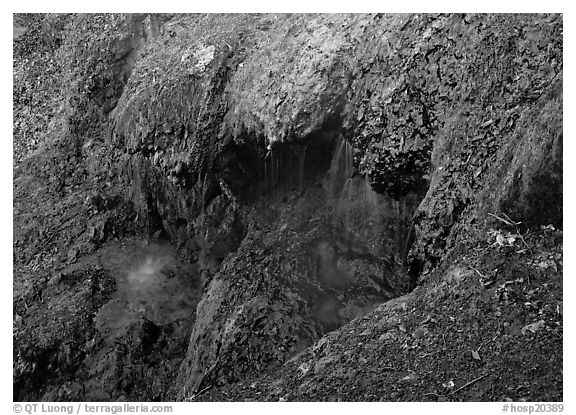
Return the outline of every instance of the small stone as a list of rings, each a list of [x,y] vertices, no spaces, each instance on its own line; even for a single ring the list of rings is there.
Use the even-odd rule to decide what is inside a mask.
[[[51,277],[47,284],[49,286],[53,286],[57,285],[60,281],[62,277],[62,273],[61,272],[57,272]]]
[[[451,380],[445,383],[442,383],[442,386],[447,389],[453,389],[455,385],[453,381],[454,380]]]
[[[411,373],[405,376],[400,379],[400,382],[405,383],[411,384],[415,384],[417,383],[419,379],[417,375],[413,373]]]
[[[361,333],[360,332],[360,336],[367,336],[371,334],[373,332],[369,329],[371,328],[368,328],[365,330]]]
[[[393,334],[389,332],[386,332],[381,335],[380,335],[378,340],[381,341],[389,340],[394,338],[394,336]]]
[[[521,331],[522,335],[526,335],[529,332],[535,333],[543,327],[545,326],[545,321],[541,319],[541,320],[538,321],[534,323],[526,325],[527,326],[522,327]]]
[[[77,246],[75,246],[71,248],[68,253],[68,262],[71,263],[75,263],[78,258],[79,251],[79,247]]]
[[[93,339],[88,341],[87,341],[85,345],[85,350],[86,352],[90,352],[94,347],[96,342],[95,339]]]
[[[423,326],[418,328],[413,332],[412,336],[416,339],[422,338],[423,337],[429,332],[427,328]]]

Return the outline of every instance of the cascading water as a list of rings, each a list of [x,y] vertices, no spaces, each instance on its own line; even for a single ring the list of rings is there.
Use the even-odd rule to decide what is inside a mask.
[[[342,137],[335,144],[327,134],[296,143],[269,145],[260,165],[262,182],[259,187],[259,196],[255,205],[255,219],[259,222],[258,229],[265,229],[264,244],[269,249],[277,245],[298,246],[300,254],[295,256],[293,264],[310,282],[313,288],[308,292],[311,310],[326,331],[333,330],[350,320],[366,313],[383,302],[406,292],[409,286],[409,278],[403,275],[402,260],[408,246],[406,225],[416,205],[413,200],[396,202],[389,196],[376,193],[372,188],[369,178],[359,175],[354,168],[354,147]]]
[[[332,211],[333,231],[332,242],[343,256],[354,257],[359,255],[379,261],[387,261],[397,271],[383,277],[394,287],[394,291],[399,294],[406,290],[408,285],[398,274],[402,272],[409,245],[410,219],[420,199],[415,193],[410,193],[400,200],[394,200],[389,196],[376,193],[372,188],[368,177],[364,177],[355,172],[353,164],[354,150],[351,143],[340,137],[334,151],[329,171],[324,180],[324,186]]]
[[[369,179],[354,173],[353,160],[354,151],[350,143],[341,138],[338,142],[324,186],[327,192],[329,202],[332,206],[335,230],[345,236],[349,246],[352,241],[360,242],[378,255],[382,254],[381,249],[377,249],[379,236],[383,219],[382,210],[383,198],[372,190]]]
[[[353,148],[347,141],[341,138],[339,140],[334,153],[331,164],[326,185],[329,197],[332,199],[338,199],[342,196],[344,187],[352,177],[353,173]]]
[[[306,145],[305,145],[300,149],[299,158],[299,191],[301,194],[303,190],[304,172],[304,164],[306,152]]]

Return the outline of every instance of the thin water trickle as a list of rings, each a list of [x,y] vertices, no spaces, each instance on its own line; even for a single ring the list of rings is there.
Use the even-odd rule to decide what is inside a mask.
[[[207,181],[208,173],[207,171],[204,175],[203,183],[202,188],[202,213],[204,213],[206,208],[206,201]]]
[[[262,190],[263,195],[265,195],[266,192],[268,187],[268,183],[267,164],[267,160],[269,152],[265,155],[264,160],[264,187]]]
[[[352,178],[353,172],[353,148],[345,139],[340,138],[337,145],[331,164],[329,172],[328,188],[329,196],[334,199],[340,198],[343,190],[348,180]]]
[[[402,257],[408,243],[401,223],[411,215],[404,203],[394,202],[389,196],[377,194],[372,188],[369,177],[362,176],[354,170],[354,147],[341,137],[334,147],[323,141],[270,146],[262,160],[264,196],[260,201],[257,210],[262,209],[262,221],[273,230],[275,225],[284,238],[295,238],[304,241],[301,246],[306,256],[305,274],[316,278],[321,289],[320,294],[314,294],[314,312],[327,330],[332,330],[347,321],[369,311],[375,305],[406,292],[407,279],[393,259]],[[273,244],[284,239],[273,237],[266,239]],[[325,191],[319,194],[316,190],[320,183]],[[295,262],[298,269],[301,258],[296,257]],[[332,147],[334,152],[326,152],[327,145]],[[287,229],[291,233],[281,233]]]
[[[353,159],[354,149],[345,139],[340,139],[336,147],[325,185],[330,203],[333,209],[334,225],[342,227],[346,234],[350,234],[364,241],[374,240],[379,232],[381,221],[381,203],[378,196],[372,189],[368,178],[354,174]]]
[[[299,191],[301,194],[303,190],[304,174],[305,157],[306,153],[306,145],[305,145],[300,149],[299,158]]]
[[[266,195],[270,190],[275,198],[279,193],[279,188],[283,179],[284,170],[282,170],[284,165],[283,158],[284,156],[282,151],[275,151],[273,146],[269,146],[266,154],[263,160],[263,178],[264,180],[262,190],[262,195]]]
[[[272,147],[270,150],[271,170],[270,168],[271,178],[271,184],[274,197],[275,195],[276,197],[276,181],[274,165],[274,159],[275,161],[274,154],[274,150]]]

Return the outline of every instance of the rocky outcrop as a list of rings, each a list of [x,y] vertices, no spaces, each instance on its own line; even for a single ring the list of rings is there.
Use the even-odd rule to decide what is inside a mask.
[[[296,355],[279,368],[252,376],[236,383],[206,391],[195,400],[224,401],[415,401],[419,402],[482,401],[530,401],[538,397],[557,402],[562,400],[562,300],[561,296],[562,276],[561,232],[550,227],[526,234],[525,241],[534,250],[529,252],[521,242],[503,247],[492,244],[493,239],[471,227],[465,240],[431,273],[426,282],[407,295],[396,298],[381,305],[368,315],[324,336],[312,346]]]
[[[66,36],[66,24],[70,19],[70,15],[15,14],[13,25],[14,29],[13,90],[13,104],[14,118],[13,133],[14,137],[13,144],[14,150],[13,165],[17,165],[28,155],[35,150],[49,138],[49,132],[58,126],[60,106],[58,101],[63,85],[61,74],[63,69],[63,64],[55,55]]]
[[[94,317],[100,308],[109,298],[115,287],[115,281],[105,270],[92,268],[68,273],[51,279],[45,289],[36,293],[44,297],[45,302],[32,302],[31,308],[26,310],[26,323],[24,328],[21,316],[17,321],[14,340],[18,345],[18,355],[15,361],[14,375],[15,391],[42,391],[46,386],[38,383],[52,383],[54,379],[61,378],[61,382],[65,382],[78,368],[86,355],[85,345],[95,336]],[[26,398],[39,400],[39,395],[30,395]],[[15,399],[21,400],[24,396],[16,394]],[[48,315],[44,312],[45,308],[49,310]]]
[[[443,78],[454,77],[454,88],[440,106],[443,123],[434,139],[431,182],[427,195],[420,206],[415,222],[417,232],[416,243],[412,253],[413,272],[417,275],[424,269],[431,269],[462,235],[459,224],[474,223],[479,227],[495,221],[488,213],[504,213],[512,216],[514,221],[535,225],[551,223],[560,226],[557,207],[545,212],[542,205],[533,199],[530,208],[526,202],[527,195],[542,191],[538,172],[542,172],[554,185],[546,192],[551,192],[550,204],[558,207],[561,203],[562,184],[559,177],[561,158],[561,102],[562,68],[561,19],[556,16],[516,16],[512,18],[497,15],[488,17],[487,21],[473,16],[458,23],[451,31],[461,29],[453,51],[455,60],[446,69]],[[528,156],[528,149],[534,150],[534,155]],[[508,33],[506,37],[495,33]]]
[[[161,234],[171,240],[184,258],[198,263],[205,287],[187,352],[171,394],[184,399],[212,386],[249,379],[265,369],[273,370],[329,332],[373,310],[376,305],[420,285],[421,297],[408,297],[404,304],[417,305],[450,268],[442,264],[474,235],[476,243],[504,219],[509,232],[536,231],[540,225],[562,226],[562,18],[554,15],[357,15],[293,15],[83,16],[71,17],[61,51],[67,86],[58,139],[45,163],[47,173],[61,167],[56,191],[72,196],[84,178],[100,187],[114,188],[135,207],[135,221],[141,223],[149,236]],[[344,173],[335,173],[334,158],[347,142]],[[364,319],[401,312],[395,302]],[[24,170],[44,159],[39,156],[21,164]],[[88,238],[99,238],[100,228],[95,226]],[[337,177],[341,180],[336,187],[327,182]]]
[[[357,148],[364,151],[363,159],[358,162],[359,167],[369,174],[375,188],[398,197],[424,184],[430,174],[431,185],[415,219],[416,241],[411,256],[411,273],[416,280],[423,272],[429,273],[457,242],[464,225],[475,222],[480,229],[489,220],[488,211],[512,214],[518,222],[542,224],[541,220],[557,223],[556,209],[543,213],[549,206],[526,202],[545,180],[556,183],[547,190],[554,193],[550,204],[557,207],[561,198],[560,167],[561,137],[558,80],[561,75],[561,22],[555,16],[495,16],[486,18],[481,16],[425,16],[408,18],[396,31],[392,49],[377,43],[372,78],[368,75],[356,84],[370,89],[354,88],[354,81],[348,92],[370,97],[353,107],[356,117],[344,124]],[[381,39],[384,34],[376,23],[373,28],[367,24],[365,44],[371,44],[369,39]],[[534,146],[543,150],[526,167],[527,158]],[[537,127],[525,131],[524,117],[536,122]],[[537,173],[546,162],[546,179],[539,178]],[[519,56],[518,61],[502,61],[502,56]],[[546,45],[546,54],[533,45]],[[267,125],[263,131],[278,131]],[[198,354],[192,339],[191,351]],[[300,100],[293,110],[298,114]],[[339,115],[346,121],[346,112]],[[522,140],[535,143],[527,146]],[[396,58],[400,64],[392,66]],[[522,66],[518,62],[532,62]]]
[[[132,188],[132,199],[145,217],[151,233],[160,228],[178,242],[183,253],[199,260],[207,283],[214,278],[201,305],[187,360],[183,369],[183,387],[180,396],[194,392],[204,382],[236,379],[266,364],[280,363],[296,351],[315,340],[327,326],[343,324],[338,317],[332,323],[313,321],[319,302],[325,305],[328,320],[348,300],[332,298],[318,299],[329,294],[314,287],[316,276],[310,282],[310,264],[302,277],[279,269],[271,270],[263,276],[264,285],[253,271],[242,284],[229,286],[239,269],[228,265],[227,255],[237,249],[253,220],[241,212],[241,205],[251,200],[242,194],[250,190],[250,184],[261,175],[262,158],[266,176],[266,147],[280,143],[297,143],[329,138],[335,142],[338,137],[336,129],[342,122],[345,93],[352,75],[349,52],[354,52],[355,37],[373,20],[370,16],[256,17],[194,17],[176,18],[163,27],[165,49],[160,50],[152,43],[145,51],[114,114],[112,143],[125,152],[122,163],[123,175]],[[272,323],[280,337],[255,340],[249,321],[260,320],[270,313],[269,307],[277,307],[290,318]],[[223,23],[244,33],[238,41],[227,31],[215,33],[206,27]],[[230,366],[249,347],[254,349],[245,365]],[[286,304],[274,296],[276,291],[289,293],[294,299]],[[261,300],[253,311],[252,298],[233,294],[251,292]],[[239,319],[232,316],[247,307],[251,319]],[[268,74],[254,69],[272,61]],[[297,328],[304,323],[312,327],[307,335]],[[300,243],[292,255],[299,256],[306,250]],[[390,272],[374,270],[380,280]],[[283,346],[280,354],[275,352],[283,342],[299,346]],[[291,35],[280,39],[276,33],[284,31]],[[365,311],[366,304],[347,319]],[[198,29],[178,30],[182,25]],[[389,292],[374,298],[389,298]],[[287,48],[294,54],[278,53]],[[246,255],[253,247],[240,250]],[[401,23],[396,17],[388,23]],[[305,38],[309,47],[301,48]],[[223,268],[218,272],[219,264],[224,260]],[[277,287],[274,291],[266,283]]]

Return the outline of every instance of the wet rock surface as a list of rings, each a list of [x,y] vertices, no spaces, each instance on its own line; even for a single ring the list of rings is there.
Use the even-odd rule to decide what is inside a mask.
[[[109,243],[92,255],[84,256],[80,262],[67,267],[53,275],[38,294],[39,300],[32,299],[32,306],[24,305],[15,328],[15,339],[18,344],[15,377],[16,400],[83,400],[96,401],[144,399],[149,400],[167,399],[167,390],[183,357],[194,320],[195,308],[201,296],[201,288],[195,267],[181,263],[174,256],[174,249],[169,246],[137,240],[126,239],[122,242]]]
[[[19,15],[15,16],[14,237],[14,391],[19,400],[160,400],[177,399],[236,400],[561,400],[562,380],[562,17],[553,15]]]
[[[211,281],[197,311],[197,322],[193,332],[187,357],[181,368],[178,386],[184,385],[178,397],[185,398],[207,386],[237,380],[267,368],[281,365],[286,359],[310,345],[326,333],[336,329],[344,324],[373,310],[377,305],[406,291],[408,284],[400,264],[395,263],[393,251],[375,241],[384,238],[394,239],[395,233],[387,233],[384,226],[380,227],[382,233],[369,238],[351,233],[345,227],[346,216],[337,211],[338,205],[327,197],[328,191],[323,185],[331,177],[321,174],[306,181],[304,194],[299,192],[297,183],[280,187],[274,191],[274,195],[259,198],[256,203],[246,209],[242,219],[250,225],[238,249],[224,261],[219,271]],[[396,217],[388,217],[389,224],[394,224]],[[372,229],[373,224],[367,224],[365,229]],[[375,251],[375,245],[384,247]],[[380,201],[379,209],[386,205]]]

